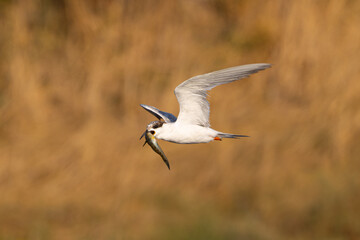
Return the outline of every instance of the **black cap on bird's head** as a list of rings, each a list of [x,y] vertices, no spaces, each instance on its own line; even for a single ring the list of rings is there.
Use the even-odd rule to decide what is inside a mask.
[[[147,125],[147,130],[150,131],[151,129],[155,129],[163,126],[164,122],[162,121],[154,121],[150,123]]]

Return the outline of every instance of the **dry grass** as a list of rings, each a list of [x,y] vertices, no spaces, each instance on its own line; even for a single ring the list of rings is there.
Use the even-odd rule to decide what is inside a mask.
[[[0,2],[0,217],[0,239],[360,239],[360,147],[360,54],[360,2],[347,0],[297,1],[224,0],[172,1],[82,1],[58,0],[4,1]],[[194,75],[227,67],[256,62],[270,62],[274,67],[240,82],[219,87],[211,92],[212,113],[211,120],[213,128],[223,131],[252,135],[249,139],[194,145],[180,145],[160,142],[172,165],[172,171],[168,171],[159,157],[148,147],[142,148],[138,138],[153,117],[138,106],[142,102],[177,114],[178,105],[172,91],[180,82]]]

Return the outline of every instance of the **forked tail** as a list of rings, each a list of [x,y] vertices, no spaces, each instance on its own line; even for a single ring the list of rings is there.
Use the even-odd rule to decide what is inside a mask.
[[[250,137],[246,135],[243,135],[231,134],[225,133],[218,133],[217,137],[224,138],[231,138],[238,139],[242,137]]]

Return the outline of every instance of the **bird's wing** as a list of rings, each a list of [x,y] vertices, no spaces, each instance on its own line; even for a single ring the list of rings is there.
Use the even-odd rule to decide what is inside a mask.
[[[270,67],[270,64],[260,63],[258,64],[251,64],[233,67],[193,77],[183,82],[175,88],[175,94],[180,106],[180,110],[177,121],[178,123],[194,124],[206,127],[210,127],[209,119],[210,107],[209,103],[206,99],[208,91],[217,86],[235,81],[247,77],[252,74]]]
[[[140,104],[140,106],[144,108],[146,110],[152,114],[160,120],[163,119],[166,123],[171,122],[175,122],[177,119],[174,115],[170,113],[164,112],[152,106],[144,105],[145,104]]]

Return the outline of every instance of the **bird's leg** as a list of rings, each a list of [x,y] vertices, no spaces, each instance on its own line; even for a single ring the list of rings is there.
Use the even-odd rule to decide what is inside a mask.
[[[222,141],[221,140],[223,139],[219,137],[215,137],[214,140]]]

